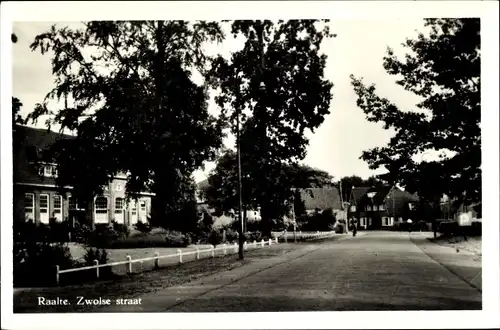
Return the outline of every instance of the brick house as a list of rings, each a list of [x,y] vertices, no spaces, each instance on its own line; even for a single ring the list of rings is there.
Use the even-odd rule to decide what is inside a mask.
[[[359,228],[368,229],[374,229],[389,228],[408,219],[409,215],[414,203],[419,200],[417,197],[395,186],[384,185],[379,187],[353,187],[350,197],[348,216],[349,221],[353,219],[357,220]]]
[[[91,224],[107,224],[113,220],[119,223],[132,225],[140,220],[145,222],[150,211],[152,194],[146,192],[141,194],[139,199],[126,202],[125,193],[126,176],[122,174],[113,177],[105,187],[102,195],[94,197],[93,202],[86,205],[79,205],[71,195],[72,186],[64,187],[61,192],[56,185],[57,168],[55,164],[40,161],[41,154],[46,150],[58,139],[73,139],[71,135],[63,135],[44,129],[31,128],[26,126],[16,125],[13,131],[13,215],[15,221],[24,220],[31,220],[37,223],[48,224],[51,218],[61,221],[77,218],[79,214],[90,220]]]

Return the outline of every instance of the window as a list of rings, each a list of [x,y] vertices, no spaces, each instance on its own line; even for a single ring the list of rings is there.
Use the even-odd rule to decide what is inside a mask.
[[[402,216],[401,218],[400,216],[398,219],[399,222],[402,222],[403,220]]]
[[[42,165],[39,170],[39,174],[42,176],[49,177],[55,177],[58,175],[57,166],[55,165]]]
[[[115,213],[120,213],[120,215],[123,211],[124,205],[124,199],[120,197],[116,197],[118,198],[115,198]]]
[[[368,218],[368,226],[371,226],[372,224],[372,218]]]
[[[26,221],[32,220],[32,221],[36,220],[34,218],[34,194],[32,193],[26,193],[25,196],[24,206],[25,218]]]
[[[378,206],[376,205],[373,206],[373,211],[378,211]]]
[[[117,184],[115,188],[116,191],[119,192],[123,190],[121,189],[123,189],[121,184]]]
[[[380,205],[379,206],[379,211],[384,211],[385,209],[384,205],[382,204]]]
[[[382,225],[384,226],[388,226],[389,224],[389,218],[387,217],[383,217],[382,220]]]
[[[367,206],[367,211],[372,211],[372,206],[370,205]]]
[[[60,195],[55,195],[53,196],[54,204],[54,213],[62,213],[62,199]]]
[[[141,201],[140,204],[140,211],[141,211],[145,212],[146,210],[146,203],[145,201]]]
[[[55,219],[56,217],[57,221],[62,221],[62,197],[59,195],[55,195],[53,196],[54,208],[53,212]]]
[[[357,206],[354,205],[350,206],[350,210],[351,212],[355,212],[356,211],[356,207]]]
[[[103,214],[107,213],[107,198],[102,196],[100,196],[96,198],[95,203],[95,212],[98,214]]]

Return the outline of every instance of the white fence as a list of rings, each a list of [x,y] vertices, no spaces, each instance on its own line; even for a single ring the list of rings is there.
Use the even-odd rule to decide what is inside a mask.
[[[183,256],[195,256],[195,260],[199,260],[203,255],[206,259],[207,256],[215,257],[217,251],[221,251],[223,256],[229,254],[238,253],[239,248],[238,243],[232,244],[223,244],[217,247],[212,247],[208,249],[201,249],[197,248],[193,251],[182,252],[182,250],[178,249],[176,254],[165,255],[161,256],[156,251],[153,257],[134,259],[127,255],[126,259],[127,260],[103,264],[99,264],[98,260],[94,260],[94,265],[82,267],[60,270],[58,265],[55,266],[56,270],[56,284],[59,285],[60,275],[62,274],[90,270],[94,269],[96,278],[99,279],[99,268],[108,267],[124,265],[126,268],[126,274],[132,274],[132,265],[135,263],[141,263],[141,268],[144,261],[154,261],[154,267],[155,269],[159,268],[159,262],[161,259],[178,258],[178,263],[183,264]],[[253,249],[266,246],[272,246],[273,244],[277,244],[280,237],[287,243],[288,235],[293,233],[282,232],[280,236],[275,235],[274,239],[262,240],[260,242],[254,241],[252,243],[244,242],[244,250]],[[334,232],[325,232],[307,233],[297,232],[297,237],[300,237],[300,240],[317,239],[329,237],[334,235]]]

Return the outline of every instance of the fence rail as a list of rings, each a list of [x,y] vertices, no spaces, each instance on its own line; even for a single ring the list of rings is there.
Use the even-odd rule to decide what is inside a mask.
[[[184,252],[179,248],[175,254],[161,255],[157,252],[153,255],[155,256],[136,259],[132,259],[129,255],[126,256],[126,260],[103,264],[99,264],[98,260],[93,261],[94,265],[60,270],[58,265],[55,266],[56,285],[59,285],[60,274],[64,274],[95,269],[96,273],[96,278],[99,278],[99,268],[126,265],[126,274],[132,274],[132,265],[135,263],[142,263],[146,261],[154,261],[154,269],[159,268],[159,259],[178,258],[178,263],[183,264],[183,256],[188,256],[195,255],[195,260],[199,260],[202,253],[203,254],[209,254],[212,258],[215,257],[215,252],[220,251],[225,255],[238,252],[238,243],[232,244],[224,244],[207,249],[201,249],[197,248],[193,251],[188,251]],[[294,234],[284,231],[286,232],[274,233],[274,238],[266,241],[262,239],[259,243],[255,240],[251,243],[244,241],[244,250],[248,250],[250,248],[255,248],[267,246],[271,247],[274,244],[278,244],[280,238],[283,242],[287,242],[289,234]],[[325,238],[334,235],[334,232],[318,232],[312,233],[307,233],[297,232],[296,237],[301,240]]]

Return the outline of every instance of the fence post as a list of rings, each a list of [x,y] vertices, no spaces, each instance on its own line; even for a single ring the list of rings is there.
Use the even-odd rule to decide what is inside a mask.
[[[255,239],[253,242],[254,247],[257,247],[257,243]]]
[[[55,265],[56,282],[56,285],[59,285],[59,265]]]
[[[264,239],[262,239],[261,242],[261,247],[264,247],[265,243]]]
[[[275,243],[278,244],[278,237],[275,237]]]
[[[159,258],[159,252],[156,251],[155,254],[154,264],[154,268],[157,269],[159,268],[159,261],[158,256]]]
[[[246,251],[248,248],[248,244],[246,240],[244,243],[244,250]]]
[[[182,256],[182,251],[179,249],[177,249],[177,253],[179,254],[179,263],[181,264],[183,263]]]
[[[239,247],[238,243],[235,242],[234,245],[234,252],[237,253],[238,251],[238,247]]]
[[[98,280],[99,276],[99,267],[96,267],[96,277]],[[94,266],[98,266],[99,264],[98,260],[94,260],[93,262]]]
[[[223,255],[226,255],[227,245],[225,242],[223,245]]]
[[[127,273],[130,274],[132,273],[132,266],[131,257],[132,256],[128,255],[126,257],[127,262],[128,260],[127,269]]]
[[[286,230],[284,234],[284,240],[286,244],[287,242],[287,235],[288,237],[287,232]]]
[[[215,246],[212,246],[212,251],[211,249],[212,254],[212,258],[216,257],[215,256]]]
[[[200,254],[198,246],[196,249],[196,260],[199,260],[200,258]]]
[[[272,244],[272,240],[270,237],[269,239],[269,244],[270,248]]]

